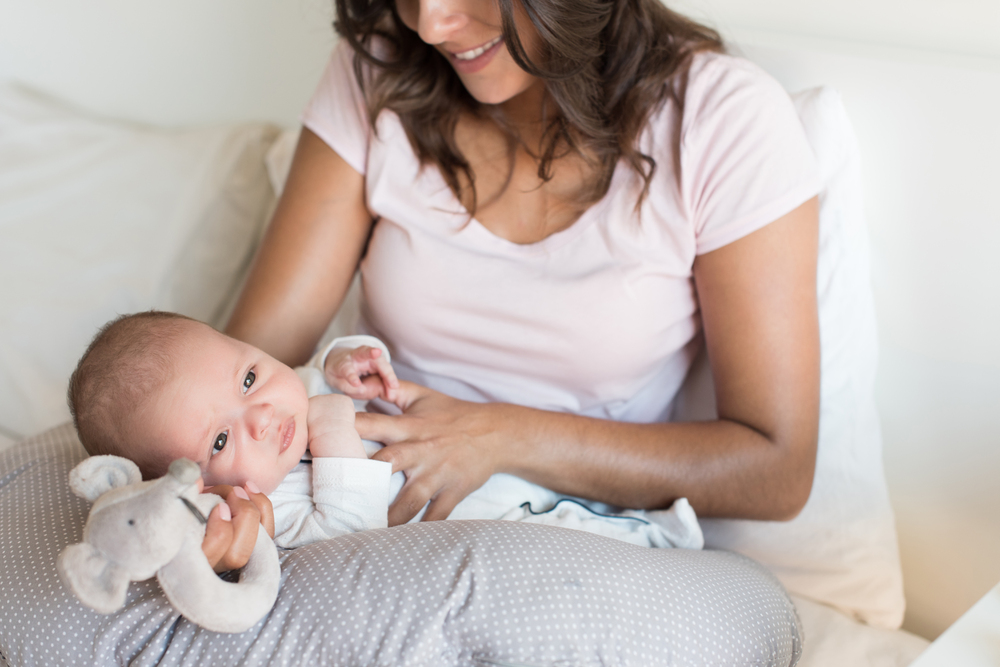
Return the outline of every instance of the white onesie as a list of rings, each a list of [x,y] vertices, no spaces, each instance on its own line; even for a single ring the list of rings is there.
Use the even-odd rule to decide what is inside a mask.
[[[293,548],[347,533],[386,527],[388,507],[406,481],[403,473],[392,474],[390,463],[368,459],[340,458],[312,458],[306,457],[287,476],[269,497],[274,507],[276,544],[285,548]],[[583,530],[643,546],[700,549],[703,545],[703,536],[693,510],[685,498],[678,499],[668,510],[647,511],[633,510],[622,511],[600,503],[557,495],[548,489],[507,474],[497,474],[457,505],[448,519],[498,519],[540,523]],[[310,396],[334,392],[324,381],[323,368],[327,354],[334,348],[353,348],[365,345],[381,349],[387,361],[391,360],[387,347],[376,337],[359,335],[335,339],[305,366],[296,369]],[[363,441],[369,457],[384,445],[372,441]],[[363,402],[356,402],[357,410],[365,410]],[[411,520],[418,521],[424,510]]]

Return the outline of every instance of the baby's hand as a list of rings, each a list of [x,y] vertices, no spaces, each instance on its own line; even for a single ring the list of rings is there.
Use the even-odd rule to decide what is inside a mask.
[[[396,402],[399,384],[391,365],[385,360],[380,349],[369,346],[361,346],[356,348],[335,348],[327,356],[324,371],[328,384],[354,399],[365,400],[381,397],[390,402]]]
[[[327,394],[310,398],[307,419],[309,449],[314,457],[367,458],[361,439],[354,425],[355,415],[353,402],[346,396],[335,394]]]

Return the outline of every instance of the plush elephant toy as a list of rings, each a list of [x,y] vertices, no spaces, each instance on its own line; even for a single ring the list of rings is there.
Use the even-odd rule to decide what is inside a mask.
[[[198,494],[199,467],[188,459],[178,459],[170,465],[168,474],[160,479],[143,482],[137,465],[118,456],[93,456],[80,463],[70,473],[70,487],[79,496],[93,502],[81,543],[70,545],[59,555],[56,566],[62,578],[83,604],[105,615],[123,606],[130,581],[142,581],[155,574],[169,602],[187,619],[211,631],[229,633],[243,632],[253,626],[274,606],[280,582],[280,568],[276,548],[263,527],[259,527],[255,548],[237,583],[225,582],[214,573],[201,549],[207,515],[222,499],[213,494]]]

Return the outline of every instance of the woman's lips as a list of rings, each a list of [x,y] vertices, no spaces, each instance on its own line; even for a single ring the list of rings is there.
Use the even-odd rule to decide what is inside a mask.
[[[489,63],[499,50],[504,47],[504,42],[502,38],[498,38],[496,43],[474,58],[467,60],[460,59],[453,53],[448,53],[449,59],[455,68],[460,73],[469,74],[477,72],[485,67]]]
[[[281,425],[280,436],[281,434],[279,454],[285,452],[291,444],[294,438],[296,427],[294,416],[289,418]]]

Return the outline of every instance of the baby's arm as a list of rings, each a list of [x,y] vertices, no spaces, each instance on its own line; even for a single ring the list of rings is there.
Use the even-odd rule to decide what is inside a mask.
[[[309,399],[309,409],[307,417],[309,450],[314,458],[325,457],[350,458],[368,458],[355,427],[355,413],[353,401],[346,396],[337,394],[316,395]]]
[[[354,409],[352,400],[342,395],[321,395],[310,398],[308,419],[309,447],[313,457],[310,466],[298,466],[271,495],[275,517],[275,543],[284,548],[293,548],[345,534],[387,526],[391,464],[368,459],[354,425]]]

